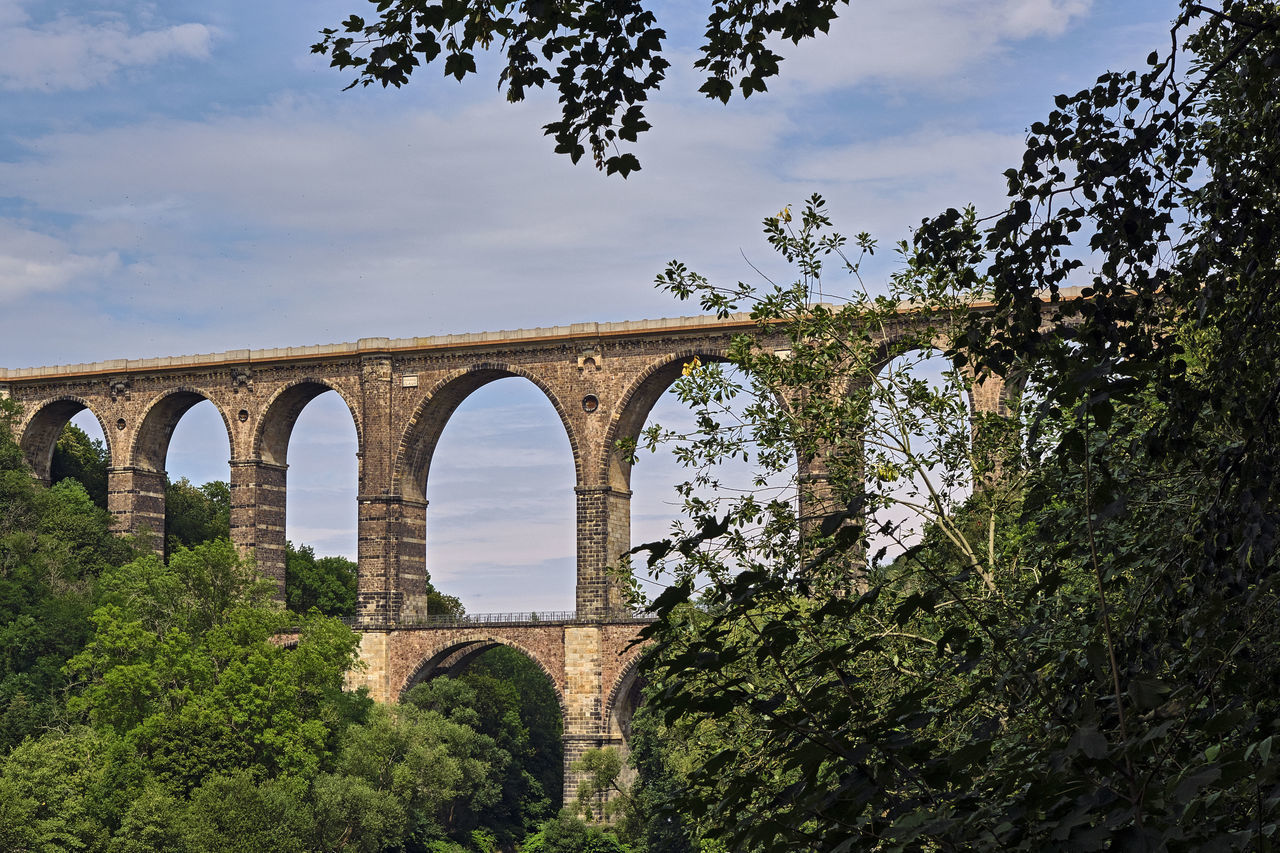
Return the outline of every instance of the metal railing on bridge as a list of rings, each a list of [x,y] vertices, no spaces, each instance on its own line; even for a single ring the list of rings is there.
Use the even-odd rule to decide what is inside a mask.
[[[587,623],[598,622],[643,624],[653,621],[654,617],[647,614],[632,612],[616,613],[601,617],[591,617],[579,619],[577,611],[531,611],[519,612],[460,614],[431,614],[415,619],[404,619],[391,622],[376,622],[354,618],[342,618],[343,622],[353,628],[439,628],[485,626],[521,626],[556,625],[579,622]]]
[[[464,627],[472,625],[534,625],[552,623],[560,624],[575,621],[577,617],[576,611],[533,611],[529,612],[484,613],[472,614],[429,614],[418,619],[402,620],[399,625],[409,627]]]

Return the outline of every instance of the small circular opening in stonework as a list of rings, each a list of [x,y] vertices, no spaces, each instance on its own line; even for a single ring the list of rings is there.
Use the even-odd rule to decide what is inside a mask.
[[[249,417],[249,412],[245,409],[240,409],[237,415],[238,420],[243,423],[247,421]]]
[[[595,412],[599,406],[599,399],[594,395],[586,395],[582,401],[582,407],[584,412],[589,413]]]
[[[121,418],[117,420],[116,425],[117,429],[123,431],[126,427],[126,423],[125,419]]]

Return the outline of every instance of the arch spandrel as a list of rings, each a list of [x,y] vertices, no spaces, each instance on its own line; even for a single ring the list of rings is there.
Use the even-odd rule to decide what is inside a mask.
[[[357,448],[363,448],[363,431],[359,409],[353,404],[351,396],[335,383],[325,378],[305,377],[288,383],[275,390],[253,417],[255,421],[248,454],[251,459],[279,466],[286,466],[288,446],[295,425],[302,412],[311,401],[325,393],[332,391],[340,396],[352,417],[357,439]]]
[[[514,377],[526,379],[535,385],[551,404],[561,422],[570,445],[577,481],[581,482],[583,470],[578,437],[573,423],[559,397],[549,384],[536,374],[519,366],[503,363],[481,362],[453,372],[436,382],[423,396],[404,428],[397,451],[391,492],[416,501],[425,501],[430,465],[441,436],[454,412],[472,394],[480,388],[499,379]]]
[[[40,402],[18,425],[19,444],[26,460],[38,478],[45,481],[50,479],[53,454],[58,440],[66,426],[81,411],[89,411],[98,422],[109,456],[114,463],[117,443],[113,442],[105,419],[86,398],[75,395],[63,395]]]
[[[230,416],[215,394],[188,385],[169,389],[157,395],[147,404],[138,420],[133,436],[129,456],[129,464],[138,469],[160,473],[165,471],[166,458],[173,433],[182,417],[193,407],[206,400],[213,404],[223,423],[227,435],[229,455],[235,447],[235,433]]]

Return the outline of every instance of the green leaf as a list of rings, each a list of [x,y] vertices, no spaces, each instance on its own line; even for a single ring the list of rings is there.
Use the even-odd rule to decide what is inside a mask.
[[[1107,739],[1093,726],[1083,726],[1076,730],[1068,744],[1068,750],[1072,752],[1081,752],[1087,757],[1095,760],[1105,758],[1108,753],[1108,746]]]

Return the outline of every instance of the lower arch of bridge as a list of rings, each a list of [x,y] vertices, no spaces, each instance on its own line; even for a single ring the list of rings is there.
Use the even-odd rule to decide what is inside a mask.
[[[556,699],[562,727],[561,741],[562,780],[561,803],[568,804],[574,799],[583,776],[582,772],[574,770],[573,765],[586,749],[603,745],[599,736],[584,738],[581,732],[575,730],[565,694],[565,686],[553,673],[539,656],[523,645],[508,638],[480,633],[470,636],[458,637],[437,646],[425,655],[412,673],[395,693],[397,701],[403,701],[408,692],[417,685],[443,675],[453,676],[465,669],[469,663],[485,653],[501,646],[516,650],[537,667],[550,684]]]
[[[630,734],[630,721],[639,701],[638,649],[631,651],[629,659],[619,669],[601,707],[600,678],[609,667],[602,658],[613,645],[600,646],[599,625],[578,629],[595,637],[594,653],[573,647],[573,640],[565,635],[562,667],[574,666],[577,675],[566,672],[560,679],[541,657],[531,649],[513,639],[486,632],[467,633],[438,644],[421,656],[418,664],[397,688],[393,684],[389,697],[401,702],[414,686],[438,676],[456,674],[481,654],[498,646],[513,648],[535,664],[553,686],[564,728],[562,736],[564,773],[563,802],[572,802],[585,775],[573,765],[589,750],[610,747],[622,750],[625,755]],[[594,671],[594,678],[582,679],[584,667]]]
[[[641,690],[642,684],[639,668],[639,656],[637,655],[625,666],[610,692],[606,703],[607,717],[607,730],[610,735],[620,738],[625,742],[629,742],[631,735],[631,721],[642,700]]]
[[[102,417],[83,399],[68,395],[47,401],[28,417],[22,431],[20,446],[27,461],[37,478],[47,483],[50,481],[52,461],[56,445],[66,427],[76,415],[83,411],[89,411],[97,421],[102,431],[103,439],[109,453],[114,451],[111,435]]]
[[[518,651],[538,667],[551,684],[556,696],[562,720],[567,719],[568,713],[564,693],[564,687],[538,655],[511,639],[482,634],[470,637],[456,638],[435,648],[425,656],[396,692],[397,701],[402,701],[407,693],[416,685],[440,676],[452,676],[461,672],[469,663],[480,655],[499,646],[504,646]]]

